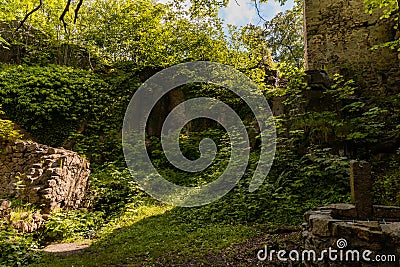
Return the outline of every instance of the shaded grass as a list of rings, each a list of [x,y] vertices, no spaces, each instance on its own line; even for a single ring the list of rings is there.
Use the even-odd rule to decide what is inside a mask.
[[[232,244],[242,242],[254,236],[261,235],[261,231],[254,226],[221,224],[215,223],[193,224],[180,220],[175,212],[171,212],[172,207],[154,203],[133,209],[127,209],[124,215],[103,229],[98,239],[88,248],[80,252],[67,255],[61,255],[45,254],[39,262],[29,266],[155,266],[162,262],[173,262],[177,265],[184,264],[194,258],[200,259],[211,253],[216,253]]]

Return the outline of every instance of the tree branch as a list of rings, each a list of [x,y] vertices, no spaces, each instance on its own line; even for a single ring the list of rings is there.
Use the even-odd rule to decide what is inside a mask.
[[[259,8],[257,2],[257,0],[254,0],[255,7],[258,15],[260,19],[263,19],[261,20],[266,21],[266,19],[265,19],[261,16]]]
[[[72,0],[68,0],[66,5],[60,17],[59,18],[59,19],[63,24],[65,32],[67,33],[67,25],[68,25],[65,21],[65,16],[66,14],[69,10],[70,5]]]
[[[76,24],[76,22],[78,15],[79,9],[80,9],[83,2],[83,0],[79,0],[79,1],[76,8],[75,9],[74,14],[75,12],[74,20],[74,24]]]
[[[26,14],[26,15],[22,21],[20,23],[16,30],[17,31],[23,26],[26,21],[32,14],[40,9],[43,3],[43,0],[40,0],[39,5],[33,9],[33,10]]]

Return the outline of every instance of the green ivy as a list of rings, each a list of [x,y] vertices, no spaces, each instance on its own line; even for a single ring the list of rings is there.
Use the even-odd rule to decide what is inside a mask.
[[[60,66],[50,65],[45,67],[20,65],[16,66],[3,65],[0,69],[0,101],[8,116],[28,131],[39,142],[55,147],[62,146],[76,151],[87,156],[92,163],[98,163],[114,160],[121,157],[120,130],[122,126],[123,116],[128,102],[137,86],[138,81],[135,76],[131,77],[123,72],[114,71],[101,75],[89,71]]]

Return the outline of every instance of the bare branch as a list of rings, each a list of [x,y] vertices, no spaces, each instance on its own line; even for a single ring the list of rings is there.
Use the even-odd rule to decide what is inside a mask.
[[[254,0],[256,10],[259,17],[261,19],[264,21],[266,21],[266,19],[264,19],[261,15],[258,4],[257,5],[257,0]]]
[[[22,21],[20,23],[16,30],[17,31],[23,26],[26,21],[32,14],[40,9],[43,4],[43,0],[40,0],[39,5],[33,9],[33,10],[26,14],[26,15]]]
[[[75,9],[74,14],[75,12],[74,20],[74,24],[76,24],[76,22],[78,15],[79,9],[80,9],[83,2],[83,0],[79,0],[79,1],[76,8]]]
[[[60,17],[59,18],[59,19],[63,24],[65,32],[67,33],[67,25],[68,25],[65,21],[65,16],[66,14],[69,10],[70,5],[72,0],[68,0],[66,5]]]

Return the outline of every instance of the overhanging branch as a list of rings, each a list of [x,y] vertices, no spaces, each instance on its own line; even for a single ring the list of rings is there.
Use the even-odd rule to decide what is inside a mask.
[[[79,0],[79,1],[76,8],[75,9],[74,13],[75,13],[74,19],[74,23],[75,25],[78,15],[79,9],[80,9],[83,2],[83,0]]]
[[[266,19],[264,19],[261,15],[258,4],[257,5],[257,0],[254,0],[255,7],[258,15],[260,19],[263,19],[261,20],[266,21]]]
[[[34,13],[40,9],[43,4],[43,0],[40,0],[39,5],[33,9],[33,10],[26,14],[26,15],[22,21],[20,23],[16,30],[17,31],[21,28],[29,17]]]
[[[70,3],[71,5],[71,0],[68,0],[66,5],[60,17],[59,18],[59,19],[63,24],[65,32],[67,33],[67,25],[68,25],[65,21],[65,16],[68,11],[69,11]]]

